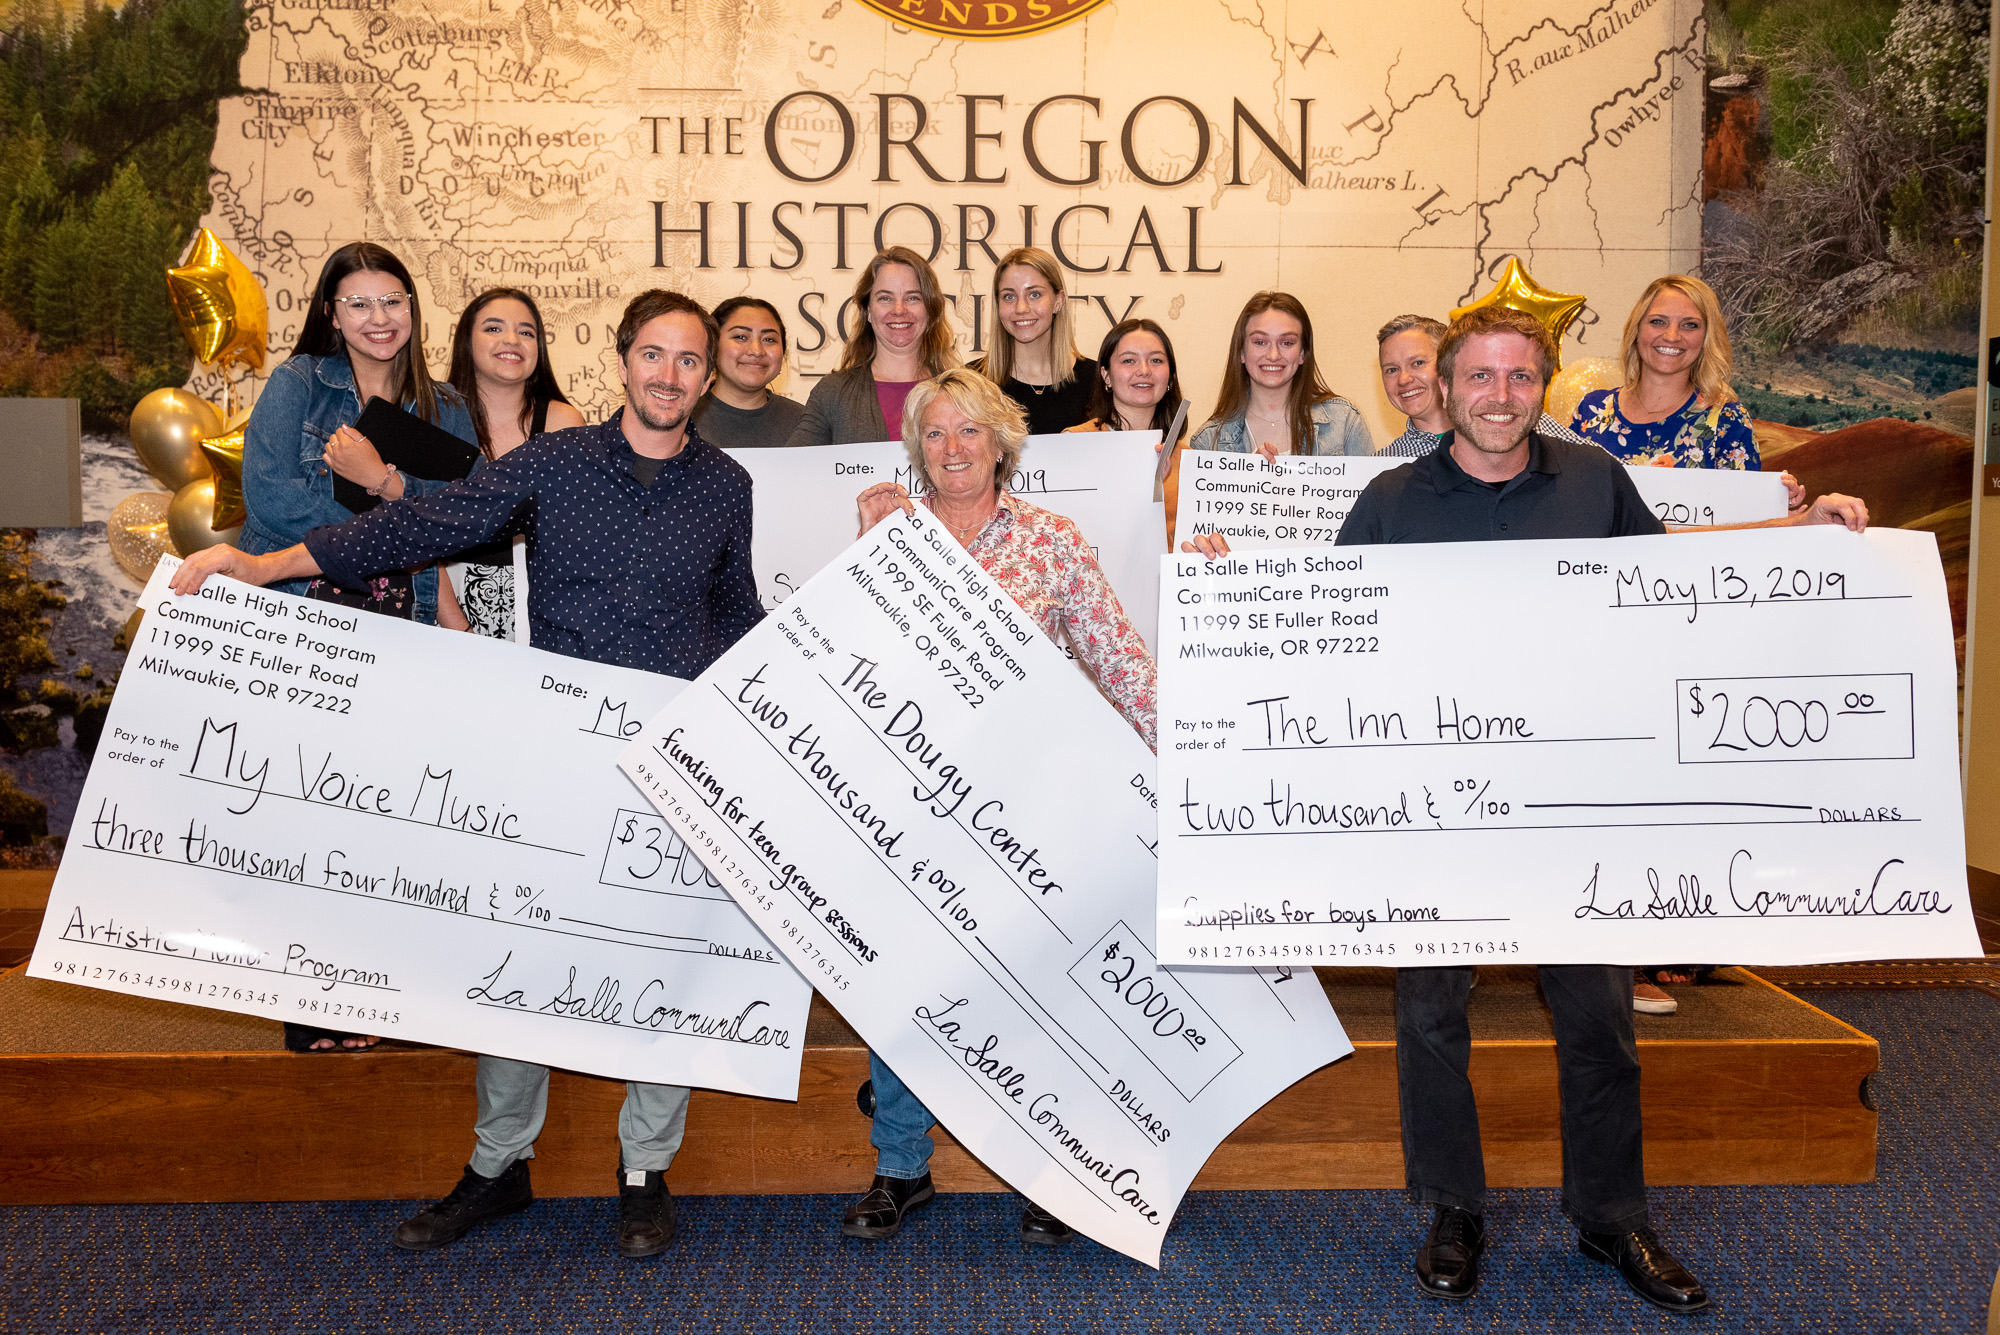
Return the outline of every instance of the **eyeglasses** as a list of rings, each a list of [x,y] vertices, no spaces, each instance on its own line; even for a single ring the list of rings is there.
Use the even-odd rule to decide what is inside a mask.
[[[334,298],[334,304],[355,316],[366,319],[372,309],[378,309],[385,318],[393,319],[408,309],[411,299],[408,293],[392,293],[379,296],[354,295]]]

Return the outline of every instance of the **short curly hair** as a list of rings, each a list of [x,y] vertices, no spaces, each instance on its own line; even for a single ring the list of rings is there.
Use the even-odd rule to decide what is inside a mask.
[[[947,398],[966,418],[990,430],[999,449],[994,478],[995,486],[1002,489],[1017,467],[1028,430],[1024,411],[984,375],[958,367],[913,386],[905,401],[902,424],[903,441],[917,482],[923,491],[934,491],[937,485],[929,473],[919,434],[924,414],[939,397]]]

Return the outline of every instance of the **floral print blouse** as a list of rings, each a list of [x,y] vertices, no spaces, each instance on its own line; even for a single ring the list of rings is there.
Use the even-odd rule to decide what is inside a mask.
[[[1619,390],[1615,389],[1592,392],[1581,400],[1571,423],[1574,430],[1628,464],[1754,470],[1762,467],[1749,419],[1740,402],[1732,399],[1714,408],[1702,408],[1694,394],[1677,410],[1658,423],[1633,423],[1619,409]]]
[[[1010,597],[1020,604],[1053,642],[1064,626],[1075,654],[1088,667],[1101,691],[1152,748],[1156,732],[1156,672],[1154,659],[1101,570],[1091,548],[1073,521],[1002,491],[995,513],[967,546],[969,552]]]

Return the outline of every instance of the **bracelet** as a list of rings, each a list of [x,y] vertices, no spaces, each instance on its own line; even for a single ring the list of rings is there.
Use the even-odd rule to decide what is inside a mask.
[[[389,464],[383,480],[374,487],[367,488],[367,494],[380,497],[398,475],[398,471],[395,465]]]

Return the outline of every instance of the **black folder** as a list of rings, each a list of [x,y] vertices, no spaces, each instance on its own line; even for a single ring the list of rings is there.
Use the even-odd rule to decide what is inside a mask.
[[[379,397],[370,397],[354,428],[372,443],[383,460],[409,476],[434,481],[446,481],[466,477],[481,454],[477,446]],[[334,475],[334,499],[357,515],[378,505],[381,498],[368,494],[366,487]]]

